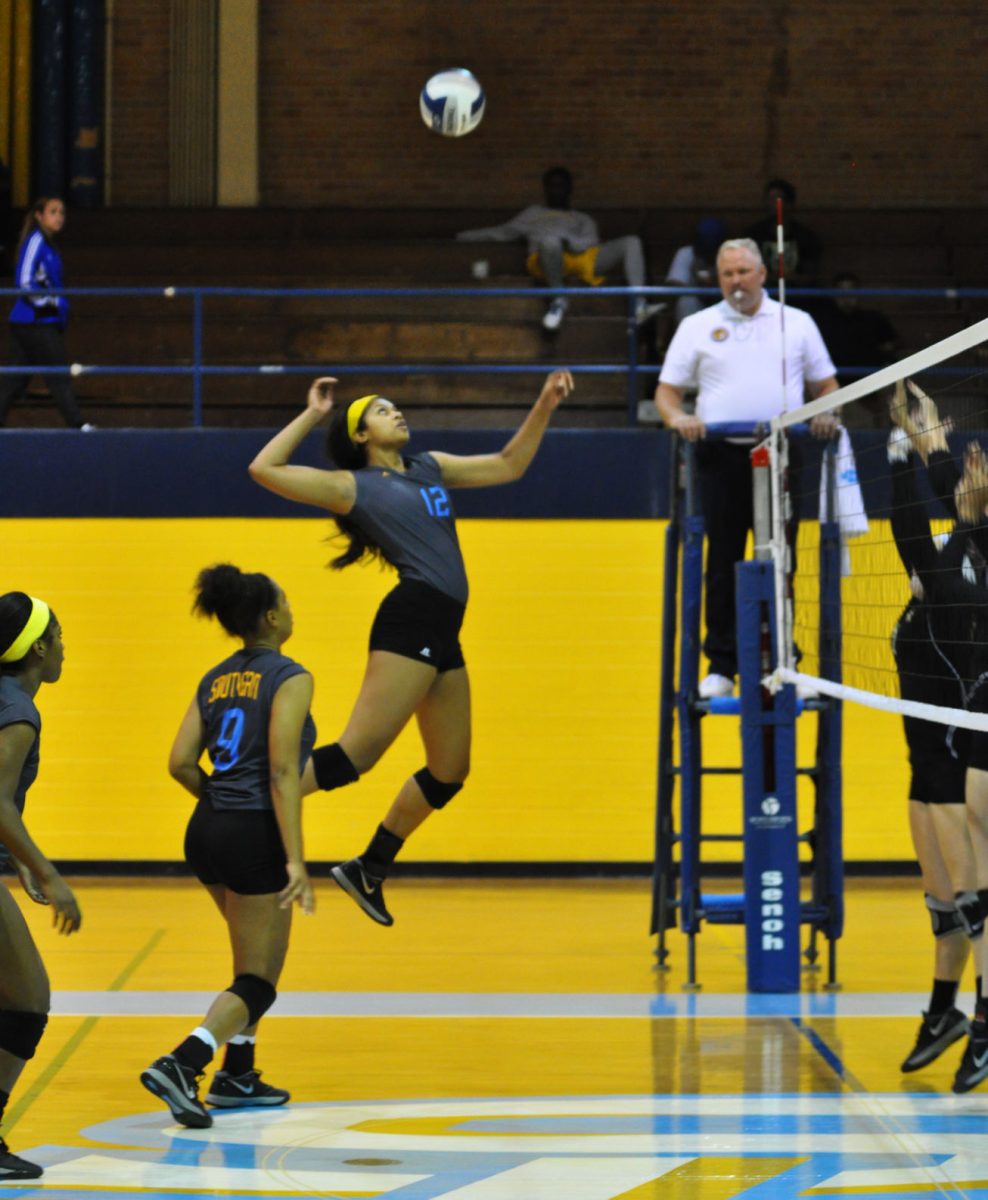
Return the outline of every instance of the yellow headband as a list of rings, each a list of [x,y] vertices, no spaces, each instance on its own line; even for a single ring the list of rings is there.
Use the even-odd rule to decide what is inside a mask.
[[[31,647],[44,633],[50,621],[50,609],[46,603],[38,599],[30,597],[32,605],[31,613],[24,628],[9,648],[0,655],[0,663],[10,663],[18,661],[23,658]]]
[[[360,421],[369,405],[380,397],[374,393],[357,399],[350,406],[347,411],[347,423],[348,435],[352,443]]]

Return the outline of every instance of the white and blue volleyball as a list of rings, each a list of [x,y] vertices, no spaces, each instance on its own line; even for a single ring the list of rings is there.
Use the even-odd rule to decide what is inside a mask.
[[[484,114],[486,100],[484,90],[475,76],[468,69],[456,68],[437,73],[428,80],[420,95],[420,113],[425,124],[433,131],[447,137],[461,137],[473,131],[480,123]]]

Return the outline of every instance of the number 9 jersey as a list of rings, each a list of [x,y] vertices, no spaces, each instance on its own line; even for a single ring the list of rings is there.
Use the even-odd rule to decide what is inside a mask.
[[[197,689],[197,702],[204,729],[204,745],[213,766],[203,793],[215,810],[271,810],[273,806],[270,791],[269,730],[272,706],[278,689],[287,679],[306,671],[299,663],[268,647],[259,646],[240,649],[205,675]],[[301,736],[299,770],[303,769],[316,741],[316,729],[311,714],[307,714]]]

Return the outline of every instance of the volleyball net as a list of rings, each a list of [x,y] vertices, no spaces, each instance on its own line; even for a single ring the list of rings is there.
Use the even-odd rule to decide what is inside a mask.
[[[775,565],[777,660],[775,679],[839,699],[959,727],[988,730],[988,704],[971,703],[981,672],[988,669],[988,322],[983,321],[773,421],[771,440],[773,508],[772,554]],[[841,576],[839,602],[840,669],[820,665],[820,634],[828,616],[819,584],[821,534],[828,528],[841,531]],[[837,419],[837,431],[827,438],[825,426]]]

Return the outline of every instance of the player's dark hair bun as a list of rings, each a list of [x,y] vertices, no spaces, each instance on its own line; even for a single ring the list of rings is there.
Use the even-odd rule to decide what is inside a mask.
[[[208,617],[216,617],[225,630],[234,636],[247,638],[256,632],[263,614],[277,605],[277,592],[271,579],[264,573],[245,573],[233,564],[224,563],[205,568],[198,575],[195,586],[196,596],[192,610]]]

